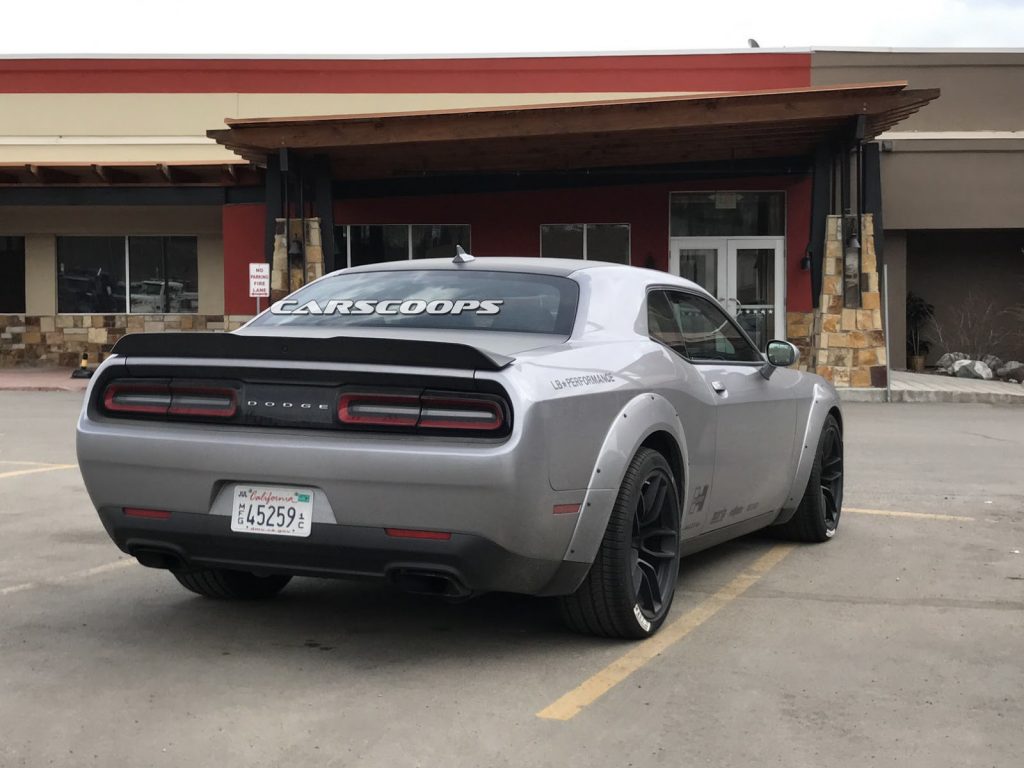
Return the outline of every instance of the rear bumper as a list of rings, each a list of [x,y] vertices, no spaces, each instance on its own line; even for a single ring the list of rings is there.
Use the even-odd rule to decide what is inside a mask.
[[[450,580],[453,595],[471,592],[503,591],[539,595],[552,595],[572,593],[585,576],[590,565],[566,561],[538,559],[516,554],[482,536],[455,532],[449,540],[405,539],[388,536],[383,528],[315,523],[308,539],[231,532],[229,515],[174,513],[166,520],[126,517],[121,508],[107,507],[98,510],[103,526],[120,549],[148,565],[173,569],[216,567],[250,571],[324,577],[382,579],[398,582],[410,576],[443,576]]]

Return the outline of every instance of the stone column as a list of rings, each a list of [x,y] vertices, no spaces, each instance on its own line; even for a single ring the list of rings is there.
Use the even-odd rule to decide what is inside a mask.
[[[309,218],[304,220],[292,219],[288,221],[288,237],[285,236],[285,221],[279,218],[277,222],[271,273],[271,301],[278,301],[289,293],[316,279],[324,274],[324,262],[319,218]],[[292,263],[288,254],[290,243],[297,239],[301,241],[303,224],[305,228],[305,256],[304,263],[296,258]]]
[[[885,387],[885,338],[882,321],[877,262],[874,246],[873,217],[866,213],[861,220],[861,276],[859,308],[846,308],[844,302],[844,247],[840,215],[829,216],[827,225],[822,284],[818,315],[815,319],[813,361],[815,371],[838,387]]]

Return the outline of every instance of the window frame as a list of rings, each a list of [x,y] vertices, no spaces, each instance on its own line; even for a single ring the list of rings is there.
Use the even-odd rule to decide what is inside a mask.
[[[787,189],[783,188],[719,188],[710,189],[675,189],[669,190],[666,206],[666,212],[668,223],[668,233],[670,239],[677,237],[695,237],[715,239],[755,239],[760,237],[788,239],[789,223],[789,194]],[[728,193],[732,194],[755,193],[777,193],[782,195],[783,207],[782,215],[783,233],[778,235],[740,235],[736,234],[704,236],[672,235],[672,196],[678,194],[700,194],[702,193]]]
[[[764,364],[767,359],[764,352],[759,349],[743,328],[736,323],[735,319],[710,296],[683,287],[664,285],[652,285],[647,288],[645,295],[645,310],[644,317],[648,324],[647,332],[650,339],[661,345],[692,365],[749,366],[759,366]],[[653,292],[674,293],[681,294],[709,301],[721,311],[726,320],[750,346],[757,356],[758,360],[748,361],[724,360],[694,357],[690,355],[688,350],[684,353],[652,335],[649,320],[649,307],[650,297]]]
[[[60,233],[54,235],[54,299],[55,315],[72,316],[111,315],[164,316],[171,315],[178,316],[199,315],[199,296],[200,292],[199,277],[201,271],[199,263],[199,234],[167,233],[117,234],[101,233]],[[194,239],[196,247],[196,312],[135,312],[131,311],[130,282],[131,284],[129,242],[131,238],[168,238],[173,237]],[[126,294],[124,311],[110,312],[61,312],[59,293],[60,263],[59,238],[88,238],[94,237],[122,239],[124,244],[124,262]]]
[[[472,225],[468,223],[430,223],[415,222],[407,224],[395,223],[357,223],[335,224],[336,228],[344,227],[346,248],[345,259],[345,268],[352,268],[352,256],[351,252],[352,246],[351,227],[373,227],[402,226],[406,227],[407,245],[407,255],[404,260],[414,260],[412,251],[413,247],[412,228],[417,226],[436,227],[465,227],[469,231],[470,242],[467,250],[472,251]],[[361,266],[370,266],[374,264],[381,264],[390,262],[374,262],[370,264]]]
[[[541,223],[538,228],[539,244],[539,257],[544,259],[543,246],[543,227],[560,227],[583,226],[583,255],[581,260],[586,261],[590,260],[588,254],[588,227],[612,225],[617,226],[625,226],[627,230],[627,259],[624,266],[632,266],[632,230],[630,222],[616,221],[594,221],[590,222],[557,222]],[[566,258],[564,257],[547,257],[551,258]],[[603,262],[607,263],[619,263],[617,262]]]

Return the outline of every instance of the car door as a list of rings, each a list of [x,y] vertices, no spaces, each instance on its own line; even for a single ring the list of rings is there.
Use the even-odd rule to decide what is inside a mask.
[[[760,372],[766,360],[721,307],[703,295],[682,290],[664,289],[663,298],[652,296],[649,300],[653,312],[658,304],[669,311],[678,336],[662,340],[689,360],[714,395],[717,429],[715,465],[711,487],[708,492],[708,516],[705,530],[711,530],[777,510],[786,497],[791,479],[797,415],[796,387],[800,374],[780,368],[767,380]]]

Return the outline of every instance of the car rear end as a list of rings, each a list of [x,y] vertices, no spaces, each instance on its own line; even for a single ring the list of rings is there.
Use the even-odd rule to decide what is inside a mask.
[[[510,358],[456,342],[416,339],[401,330],[378,330],[376,336],[318,336],[273,324],[237,334],[142,334],[125,337],[93,378],[78,426],[78,456],[86,487],[108,533],[120,548],[150,566],[175,570],[219,568],[257,573],[389,579],[408,589],[454,596],[493,590],[543,594],[570,592],[586,572],[583,565],[562,560],[575,525],[581,492],[552,490],[547,478],[544,432]]]

